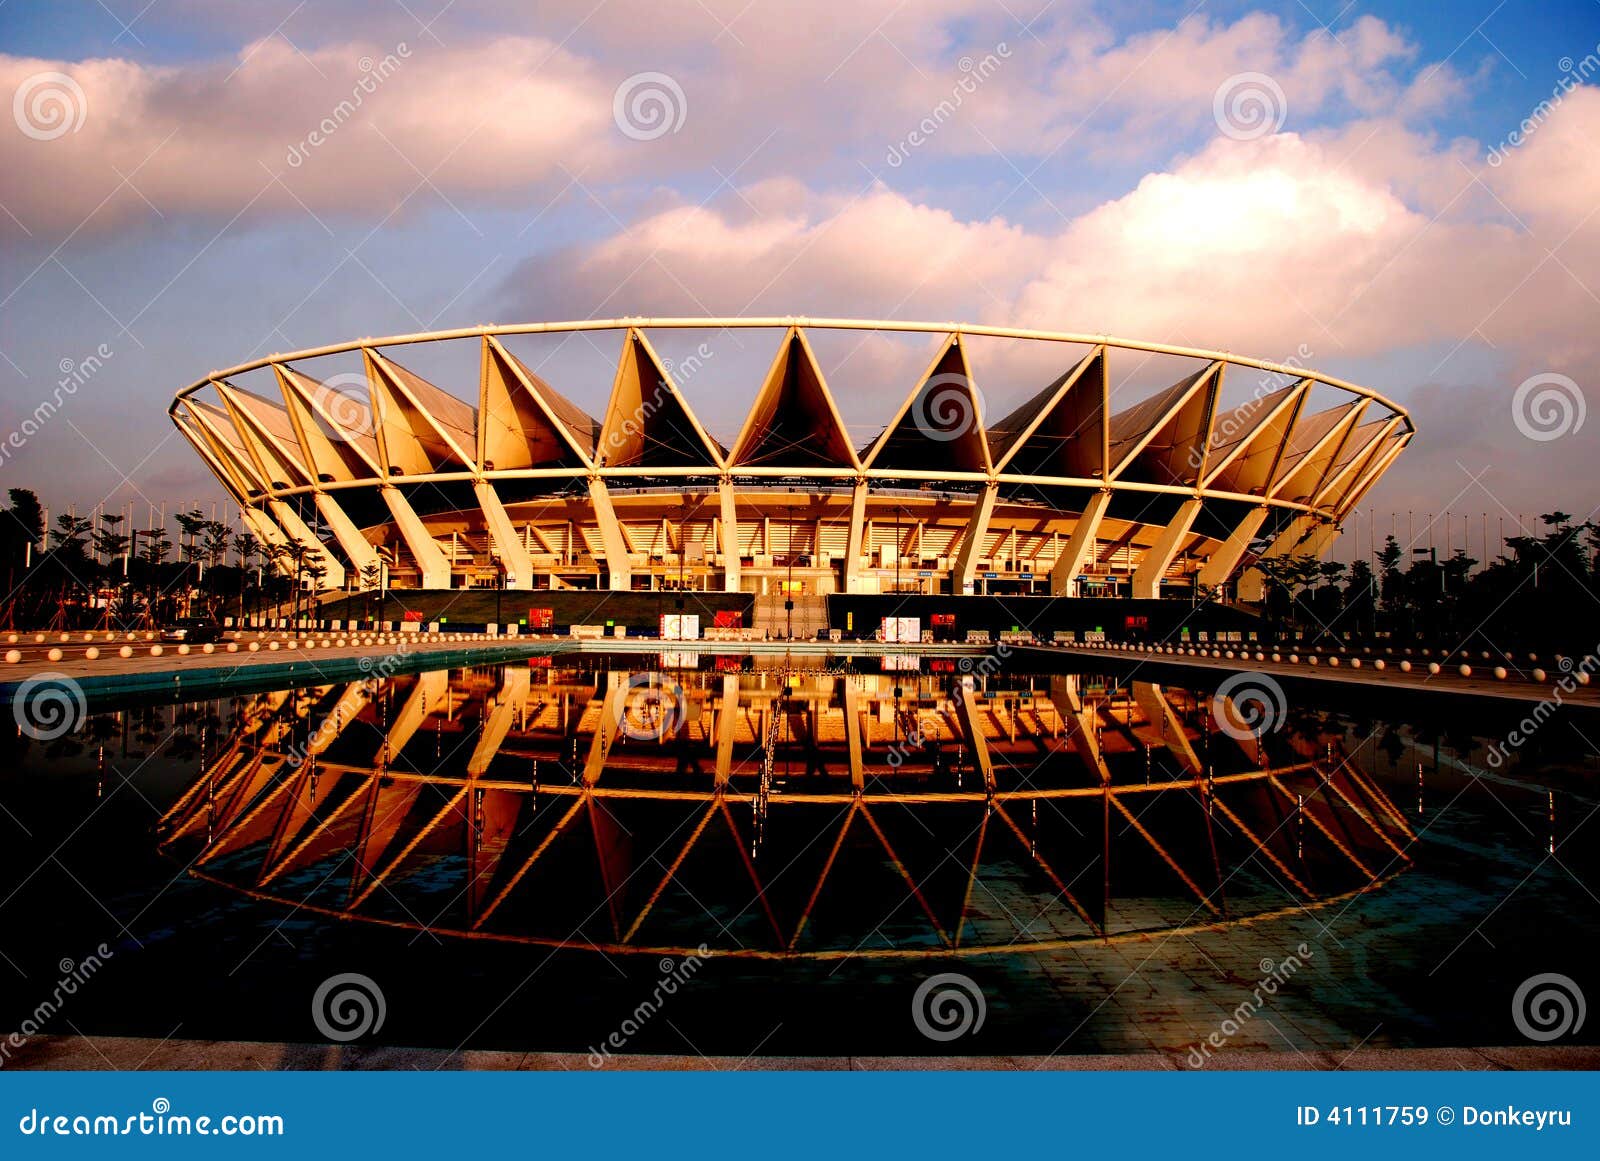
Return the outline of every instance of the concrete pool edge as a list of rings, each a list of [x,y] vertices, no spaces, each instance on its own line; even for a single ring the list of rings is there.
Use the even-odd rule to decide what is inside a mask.
[[[80,1036],[37,1036],[12,1055],[8,1070],[248,1071],[447,1070],[595,1071],[586,1053],[465,1050],[280,1042],[226,1041]],[[1184,1054],[1143,1051],[1124,1054],[1033,1056],[869,1056],[707,1057],[695,1055],[619,1055],[610,1057],[604,1068],[619,1071],[886,1071],[1187,1071]],[[1523,1045],[1499,1047],[1359,1048],[1349,1053],[1236,1050],[1211,1059],[1209,1070],[1366,1071],[1589,1071],[1600,1069],[1600,1045],[1551,1046]]]

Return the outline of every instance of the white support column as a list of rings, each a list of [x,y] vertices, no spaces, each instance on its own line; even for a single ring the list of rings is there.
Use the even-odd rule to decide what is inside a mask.
[[[612,590],[627,590],[631,588],[631,569],[627,545],[604,482],[596,476],[589,479],[589,492],[602,542],[608,576],[608,587]]]
[[[1340,527],[1331,520],[1318,525],[1299,547],[1299,555],[1308,555],[1320,559],[1340,533]]]
[[[240,508],[241,516],[255,538],[262,547],[267,560],[280,575],[292,577],[294,569],[272,550],[288,546],[289,541],[277,524],[265,513],[257,508],[246,505]]]
[[[721,549],[724,560],[724,592],[740,592],[740,562],[737,514],[731,481],[725,477],[719,483]],[[680,532],[680,553],[683,549],[682,536]]]
[[[388,485],[381,488],[382,495],[394,518],[398,529],[419,570],[419,585],[425,589],[447,589],[451,587],[450,565],[434,539],[407,500],[394,486]]]
[[[375,549],[361,534],[358,528],[332,496],[324,492],[316,492],[315,499],[317,508],[324,521],[329,527],[341,549],[349,559],[359,578],[362,571],[371,566],[379,564],[379,558]]]
[[[1262,555],[1262,559],[1276,558],[1292,554],[1297,546],[1313,531],[1317,519],[1305,513],[1294,518]],[[1258,569],[1252,566],[1242,574],[1238,583],[1237,590],[1239,601],[1258,603],[1265,599],[1266,576]]]
[[[1132,578],[1131,595],[1135,598],[1159,598],[1161,580],[1191,529],[1203,502],[1195,497],[1184,502],[1180,509],[1166,525],[1155,543],[1146,553]]]
[[[859,792],[864,786],[864,774],[861,717],[862,710],[860,694],[855,685],[856,678],[847,674],[842,679],[842,696],[841,700],[847,747],[847,758],[853,788]]]
[[[1203,565],[1198,574],[1198,583],[1203,586],[1214,587],[1224,584],[1232,574],[1268,515],[1268,508],[1264,504],[1250,511],[1240,522],[1226,540]]]
[[[292,540],[303,545],[319,557],[326,571],[318,587],[323,590],[336,590],[345,587],[345,567],[285,501],[273,498],[268,500],[274,518]]]
[[[716,720],[717,742],[715,776],[715,784],[719,789],[726,786],[731,776],[732,758],[738,722],[739,688],[739,677],[735,672],[723,675],[721,697]]]
[[[1097,714],[1093,707],[1086,707],[1080,694],[1077,675],[1051,676],[1049,697],[1061,718],[1072,722],[1070,742],[1099,777],[1103,786],[1110,784],[1111,775],[1101,750],[1096,730],[1098,725]]]
[[[1050,590],[1052,596],[1073,596],[1074,582],[1092,558],[1098,539],[1098,530],[1111,498],[1110,489],[1102,489],[1091,496],[1050,574]]]
[[[861,559],[863,548],[866,503],[868,490],[866,481],[862,479],[857,482],[852,493],[851,512],[843,574],[845,593],[861,592]]]
[[[972,514],[962,540],[954,565],[952,580],[953,595],[963,595],[974,580],[977,563],[987,536],[988,527],[997,497],[998,486],[991,481],[974,504]]]
[[[524,590],[533,588],[533,568],[531,558],[511,521],[492,484],[486,480],[480,479],[474,482],[474,492],[484,514],[493,551],[506,568],[506,589]]]

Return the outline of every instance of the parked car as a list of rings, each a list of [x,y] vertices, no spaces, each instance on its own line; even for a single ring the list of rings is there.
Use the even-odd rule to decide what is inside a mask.
[[[220,642],[223,638],[223,631],[216,622],[203,618],[184,618],[175,621],[161,631],[160,638],[162,642],[186,644],[203,644]]]

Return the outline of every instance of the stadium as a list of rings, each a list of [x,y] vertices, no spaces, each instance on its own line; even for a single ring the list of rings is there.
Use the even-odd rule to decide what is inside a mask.
[[[258,359],[212,374],[180,391],[169,413],[281,567],[324,590],[510,590],[746,594],[745,602],[817,603],[831,595],[968,596],[1260,601],[1262,556],[1323,555],[1341,523],[1405,448],[1415,430],[1405,409],[1372,390],[1303,368],[1226,353],[1096,336],[947,323],[785,318],[619,319],[482,327],[363,340]],[[689,332],[731,336],[765,362],[720,440],[711,433],[659,346]],[[915,380],[850,393],[849,405],[884,404],[876,436],[851,438],[823,351],[887,334],[913,343],[926,368]],[[598,417],[573,401],[574,387],[515,349],[532,335],[618,353]],[[988,415],[989,386],[968,358],[976,344],[1037,372],[1029,391],[1001,415]],[[436,383],[413,368],[442,348],[478,378]],[[1148,387],[1151,361],[1185,373]]]

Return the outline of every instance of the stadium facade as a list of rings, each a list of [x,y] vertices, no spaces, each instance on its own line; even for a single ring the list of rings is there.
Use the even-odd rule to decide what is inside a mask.
[[[170,417],[239,505],[247,526],[281,568],[326,589],[388,588],[661,589],[794,594],[881,593],[1163,597],[1221,590],[1248,602],[1262,596],[1260,557],[1325,553],[1342,521],[1407,446],[1414,430],[1406,410],[1374,391],[1301,368],[1210,351],[1074,334],[934,323],[757,318],[614,320],[479,328],[371,339],[260,359],[215,373],[179,392]],[[651,342],[651,334],[688,329],[766,333],[777,349],[731,444],[714,440]],[[851,439],[811,339],[822,330],[924,334],[932,357],[918,382],[881,393],[898,404],[865,444]],[[512,353],[518,335],[579,333],[591,343],[621,344],[607,405],[596,419]],[[1036,394],[1001,418],[988,417],[966,351],[976,341],[1050,345],[1061,361]],[[475,344],[478,380],[475,400],[433,384],[398,361],[420,344]],[[1119,374],[1166,355],[1189,361],[1190,374],[1123,407]],[[362,370],[330,377],[318,368],[358,357]],[[1242,401],[1224,403],[1246,381],[1254,386]]]

